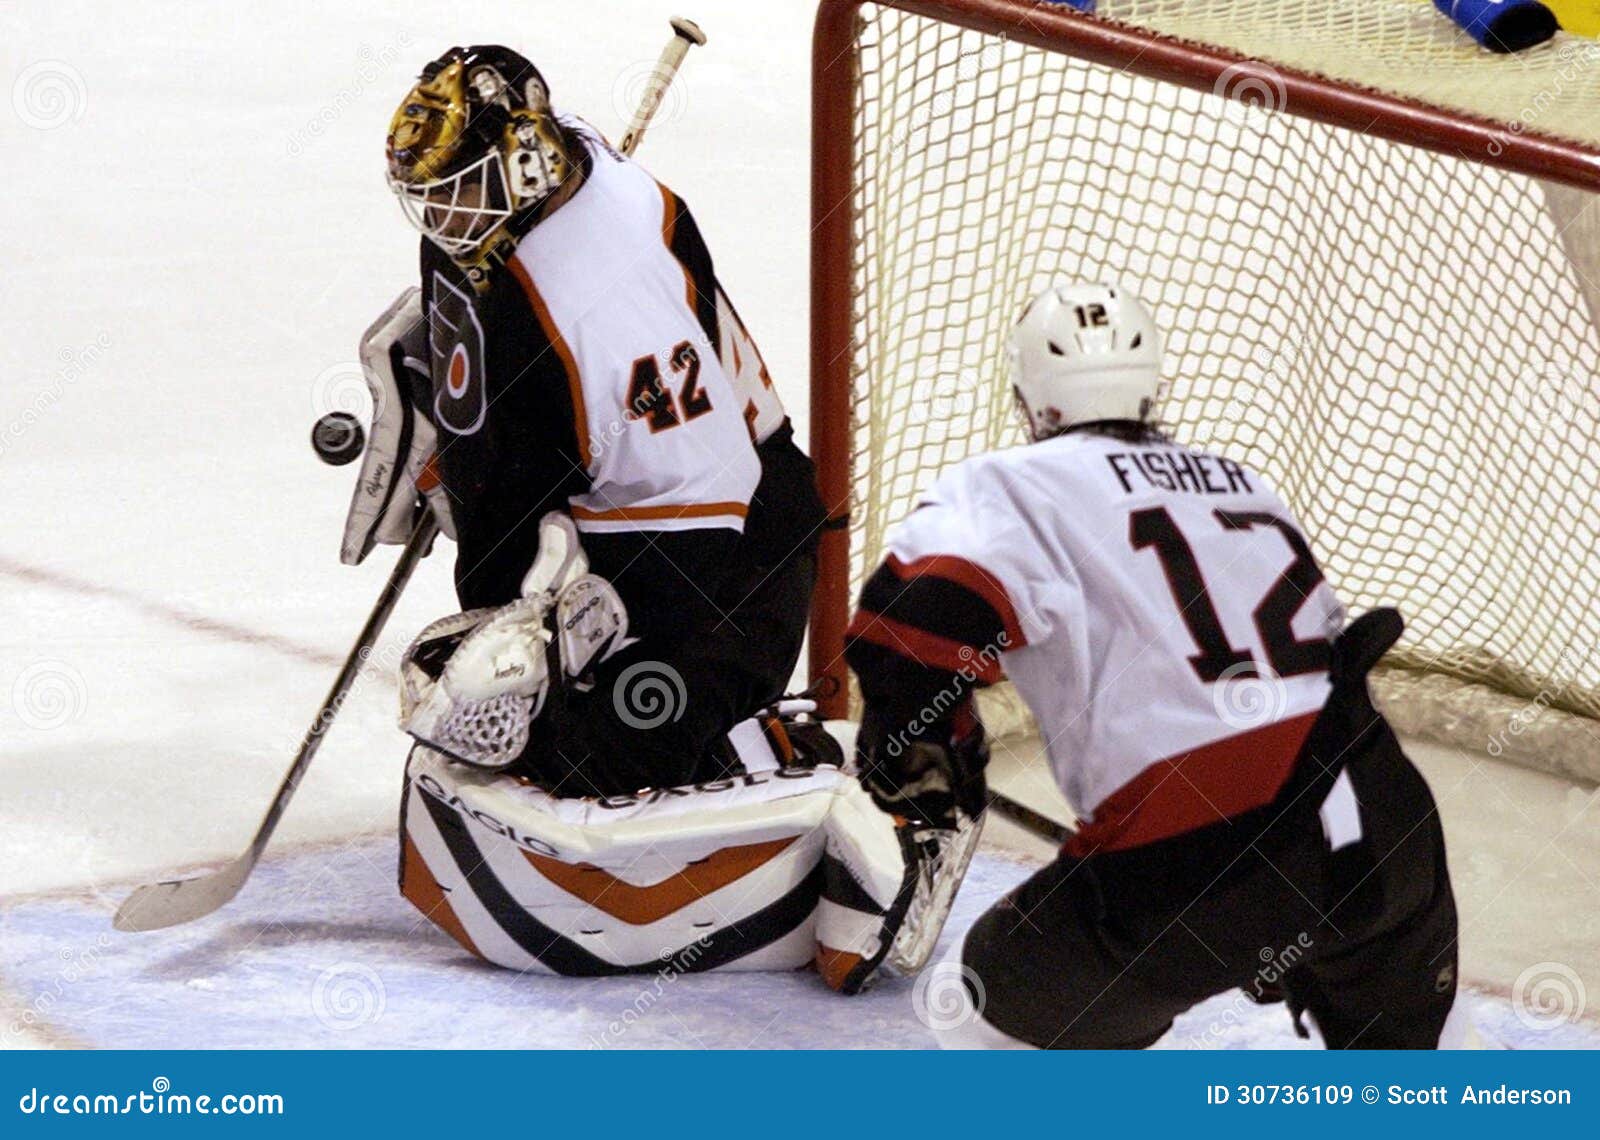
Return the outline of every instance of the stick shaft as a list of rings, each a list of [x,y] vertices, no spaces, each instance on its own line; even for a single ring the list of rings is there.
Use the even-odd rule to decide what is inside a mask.
[[[293,762],[245,852],[225,866],[209,874],[182,880],[171,880],[140,887],[123,902],[114,916],[113,927],[125,931],[152,930],[194,920],[216,911],[235,896],[255,867],[353,684],[419,561],[426,553],[438,529],[432,511],[425,511],[416,525],[344,665],[302,741]]]
[[[431,509],[424,509],[347,658],[303,739],[293,763],[267,811],[249,848],[253,863],[264,850],[311,761],[319,749],[361,669],[366,663],[403,590],[437,533],[437,524]]]
[[[663,49],[652,72],[650,81],[632,118],[619,148],[624,155],[632,155],[641,141],[685,57],[692,42],[675,27],[673,37]]]
[[[1074,831],[1053,818],[1035,810],[1008,796],[991,790],[988,794],[989,809],[1006,818],[1039,838],[1056,845],[1063,845],[1075,835]]]

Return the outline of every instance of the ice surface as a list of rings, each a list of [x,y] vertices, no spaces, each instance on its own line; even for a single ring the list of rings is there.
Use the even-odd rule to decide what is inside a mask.
[[[934,1044],[929,1026],[942,1012],[909,981],[887,982],[854,999],[829,992],[814,973],[661,974],[602,979],[564,979],[510,971],[480,963],[420,917],[395,889],[395,839],[369,836],[267,860],[233,905],[190,926],[140,935],[114,935],[109,930],[109,897],[55,896],[16,903],[0,912],[0,932],[9,953],[13,1006],[0,1039],[22,1028],[55,1042],[112,1047],[213,1047],[918,1048]],[[1256,1007],[1235,991],[1204,1004],[1182,1017],[1162,1044],[1166,1048],[1315,1047],[1295,1037],[1282,1007]],[[1540,1030],[1491,995],[1465,995],[1477,1023],[1495,1042],[1593,1048],[1600,1036],[1594,1022]],[[1034,869],[1028,860],[990,850],[975,860],[944,938],[942,953],[988,904]]]

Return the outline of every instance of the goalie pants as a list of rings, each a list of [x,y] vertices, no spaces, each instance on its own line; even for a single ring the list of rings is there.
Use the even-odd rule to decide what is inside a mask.
[[[641,580],[628,569],[645,564],[624,545],[636,536],[585,535],[584,543],[595,569],[611,578],[627,601],[640,641],[604,663],[588,692],[556,694],[538,719],[522,764],[524,773],[559,796],[619,796],[646,787],[677,787],[724,776],[729,754],[719,745],[732,727],[782,696],[792,676],[803,644],[816,574],[816,547],[825,516],[810,459],[795,445],[787,425],[758,447],[763,469],[743,534],[721,548],[715,536],[731,537],[731,532],[664,532],[651,538],[652,548],[671,548],[670,565],[681,569],[712,561],[690,580],[673,573]]]
[[[1335,693],[1300,757],[1301,777],[1274,803],[1272,821],[1249,843],[1191,834],[1129,851],[1060,858],[983,916],[968,933],[962,952],[969,992],[988,1026],[1022,1043],[1055,1048],[1142,1048],[1164,1036],[1176,1016],[1212,996],[1238,987],[1258,1003],[1286,997],[1299,1029],[1301,1011],[1311,1013],[1328,1048],[1435,1048],[1455,997],[1457,921],[1439,819],[1428,788],[1361,687],[1357,692]],[[1332,778],[1316,757],[1340,754],[1361,816],[1362,839],[1331,851],[1316,811]],[[1196,1027],[1193,1046],[1224,1046],[1238,1008]],[[1310,814],[1293,803],[1296,796],[1312,805]]]

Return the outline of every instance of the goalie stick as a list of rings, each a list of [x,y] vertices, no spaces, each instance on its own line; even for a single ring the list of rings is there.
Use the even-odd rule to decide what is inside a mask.
[[[114,929],[131,932],[158,929],[191,921],[219,909],[237,894],[259,860],[285,810],[344,701],[355,678],[367,660],[400,595],[438,531],[431,509],[426,510],[416,525],[363,628],[301,744],[294,761],[267,810],[255,836],[244,853],[216,871],[194,878],[163,881],[139,887],[120,905],[113,919]]]
[[[286,809],[418,563],[427,552],[438,530],[432,511],[425,507],[359,636],[299,748],[252,841],[244,853],[217,870],[196,877],[162,881],[139,887],[120,905],[113,918],[113,928],[128,932],[153,930],[186,923],[214,912],[236,896],[260,859]],[[663,50],[654,73],[620,147],[623,154],[633,154],[690,46],[705,44],[707,38],[694,22],[677,16],[671,20],[673,38]]]

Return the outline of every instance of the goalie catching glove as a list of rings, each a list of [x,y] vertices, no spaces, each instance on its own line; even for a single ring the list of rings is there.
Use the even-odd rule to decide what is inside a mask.
[[[518,760],[528,743],[531,723],[543,711],[551,683],[582,688],[592,667],[631,643],[625,607],[609,582],[587,571],[587,563],[570,517],[553,511],[541,519],[539,554],[522,583],[523,598],[502,607],[470,611],[442,619],[426,628],[405,652],[401,669],[401,727],[416,739],[470,765],[499,770]]]

